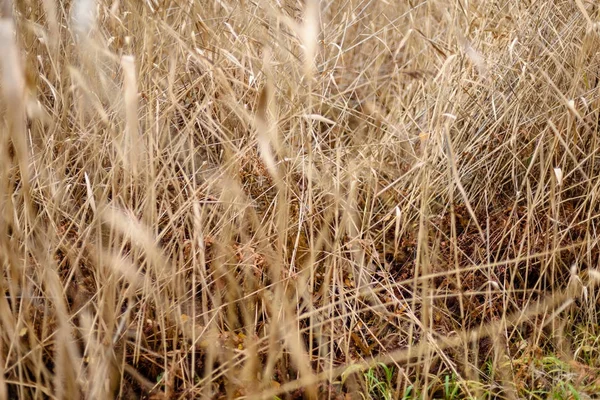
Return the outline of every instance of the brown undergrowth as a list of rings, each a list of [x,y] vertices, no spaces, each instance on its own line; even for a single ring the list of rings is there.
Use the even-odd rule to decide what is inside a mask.
[[[1,70],[0,187],[0,398],[175,398],[588,398],[600,389],[598,346],[598,155],[598,6],[584,1],[525,2],[521,1],[213,1],[195,2],[75,0],[58,2],[6,1],[0,11]]]

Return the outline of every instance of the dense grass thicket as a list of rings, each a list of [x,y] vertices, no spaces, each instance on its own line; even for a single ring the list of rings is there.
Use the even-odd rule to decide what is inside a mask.
[[[189,0],[3,0],[0,11],[0,399],[296,399],[446,399],[589,398],[600,392],[599,250],[600,208],[600,7],[589,0]]]

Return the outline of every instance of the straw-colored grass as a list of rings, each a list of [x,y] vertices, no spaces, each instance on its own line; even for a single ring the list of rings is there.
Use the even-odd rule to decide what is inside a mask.
[[[0,398],[65,399],[370,398],[587,398],[600,390],[600,326],[598,321],[600,156],[599,9],[594,1],[290,0],[219,0],[191,1],[78,0],[4,1],[0,10],[0,288]]]

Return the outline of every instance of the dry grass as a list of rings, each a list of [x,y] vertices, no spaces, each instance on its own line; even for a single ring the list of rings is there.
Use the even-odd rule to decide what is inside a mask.
[[[519,1],[222,0],[208,1],[116,0],[4,1],[1,8],[0,191],[0,398],[155,398],[387,398],[583,398],[600,390],[600,358],[597,280],[600,178],[598,126],[600,116],[599,9],[592,1]],[[384,376],[381,362],[392,375],[384,391],[371,386]]]

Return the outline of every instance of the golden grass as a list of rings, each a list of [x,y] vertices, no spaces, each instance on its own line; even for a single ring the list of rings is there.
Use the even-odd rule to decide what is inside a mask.
[[[216,1],[48,0],[1,3],[0,195],[0,398],[321,398],[342,399],[373,395],[363,374],[382,363],[393,369],[392,398],[402,398],[410,388],[413,398],[449,398],[447,376],[458,389],[455,396],[477,398],[545,397],[567,388],[582,398],[600,388],[598,346],[598,214],[599,26],[600,11],[592,1],[414,1],[220,0]]]

